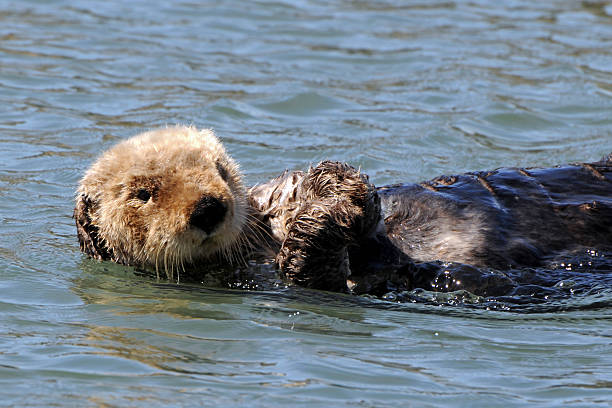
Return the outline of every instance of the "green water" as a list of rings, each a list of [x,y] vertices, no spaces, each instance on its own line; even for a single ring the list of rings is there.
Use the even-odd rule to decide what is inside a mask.
[[[504,165],[544,165],[597,159],[612,150],[612,3],[603,1],[274,1],[153,2],[149,1],[0,1],[0,384],[0,405],[100,407],[215,406],[312,407],[483,406],[609,406],[612,401],[612,293],[603,291],[568,298],[562,311],[551,313],[500,312],[459,306],[393,303],[282,286],[272,291],[237,291],[155,282],[117,265],[92,261],[79,254],[72,214],[74,190],[81,174],[104,148],[143,130],[178,122],[215,129],[240,164],[249,183],[264,181],[287,168],[299,169],[326,158],[347,161],[368,173],[375,184],[416,181],[447,173],[488,169]]]

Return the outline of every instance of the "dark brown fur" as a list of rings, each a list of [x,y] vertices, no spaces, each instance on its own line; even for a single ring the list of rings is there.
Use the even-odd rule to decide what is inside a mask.
[[[417,286],[432,287],[431,278],[439,279],[439,271],[427,273],[413,262],[444,261],[505,270],[523,266],[535,266],[554,254],[584,248],[612,249],[612,162],[603,159],[596,163],[527,169],[503,168],[493,171],[441,177],[425,183],[387,186],[375,189],[364,176],[349,166],[332,162],[325,162],[306,173],[288,173],[264,185],[251,189],[251,202],[265,215],[262,221],[268,225],[284,225],[283,242],[276,259],[282,272],[301,285],[331,290],[346,290],[343,280],[348,280],[349,288],[361,293],[383,292],[390,287],[410,288]],[[476,275],[474,268],[454,268],[454,279],[444,286],[448,290],[470,287],[477,291],[476,281],[480,275],[482,287],[488,287],[488,293],[502,293],[510,284],[508,278],[501,274]],[[302,186],[321,184],[330,189],[330,194],[311,192]],[[271,202],[276,211],[266,214]],[[291,191],[278,194],[283,189]]]
[[[577,164],[545,169],[536,168],[524,169],[508,168],[439,178],[423,183],[373,187],[366,176],[347,164],[325,161],[305,172],[288,172],[267,183],[244,190],[236,167],[211,132],[199,132],[192,128],[172,128],[143,135],[104,154],[81,182],[74,213],[81,250],[94,257],[149,268],[183,269],[204,270],[211,264],[244,265],[249,258],[273,258],[284,276],[299,285],[331,291],[380,294],[391,288],[437,287],[448,290],[467,288],[477,293],[503,293],[512,282],[504,273],[479,274],[474,267],[494,267],[501,271],[518,266],[535,265],[555,253],[583,248],[610,249],[612,244],[612,155],[596,163]],[[465,263],[447,274],[430,261]],[[178,134],[191,147],[188,153],[172,140]],[[223,217],[214,221],[206,217],[207,208],[214,208]],[[193,220],[196,210],[205,223],[204,227]],[[165,149],[144,147],[147,143],[157,143]],[[143,157],[129,163],[134,155]],[[122,169],[115,172],[114,163]]]

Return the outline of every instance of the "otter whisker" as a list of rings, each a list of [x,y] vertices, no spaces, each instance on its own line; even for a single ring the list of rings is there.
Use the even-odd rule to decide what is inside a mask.
[[[249,228],[250,231],[255,235],[262,241],[264,242],[268,239],[273,239],[271,234],[260,219],[251,214],[247,214],[247,223],[245,223],[245,227]]]
[[[155,267],[156,277],[158,281],[160,279],[159,274],[159,257],[160,249],[158,248],[155,252],[155,258],[154,256],[155,263]]]
[[[164,267],[166,271],[166,275],[168,280],[172,280],[173,278],[173,272],[169,266],[169,253],[168,248],[165,248],[164,255]]]
[[[175,258],[174,262],[176,267],[176,284],[180,283],[180,278],[181,266],[183,261],[183,257],[181,254],[181,247],[180,247],[178,248],[177,249],[177,253],[175,254]]]
[[[248,246],[248,242],[246,237],[243,233],[239,237],[239,239],[235,241],[232,245],[232,251],[235,255],[236,259],[236,261],[240,261],[241,264],[246,265],[247,261],[244,255],[245,251],[241,250],[241,246],[242,247],[246,248]]]

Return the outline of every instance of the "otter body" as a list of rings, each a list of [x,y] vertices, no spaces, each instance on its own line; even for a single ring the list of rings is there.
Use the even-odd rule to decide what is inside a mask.
[[[345,163],[323,162],[305,172],[288,172],[264,184],[245,189],[237,166],[211,131],[179,126],[145,133],[121,143],[102,155],[81,180],[77,195],[75,217],[81,250],[94,257],[167,273],[168,277],[188,269],[203,274],[211,267],[246,267],[248,259],[273,260],[283,276],[299,285],[332,291],[364,293],[382,293],[390,287],[404,289],[427,286],[440,275],[440,261],[506,269],[521,265],[535,265],[553,253],[582,247],[606,249],[612,247],[612,161],[609,157],[599,162],[544,169],[522,169],[504,168],[489,172],[438,178],[424,183],[374,187],[368,177]],[[502,274],[481,277],[468,266],[456,269],[464,282],[471,281],[469,289],[478,292],[479,287],[490,287],[502,292],[512,283]]]
[[[502,168],[489,172],[480,172],[440,178],[419,184],[397,185],[378,188],[378,193],[381,198],[387,234],[394,244],[413,259],[424,261],[442,260],[503,269],[524,265],[535,266],[545,257],[560,251],[568,251],[579,247],[608,248],[612,245],[612,163],[602,161],[597,163],[568,165],[551,168]]]
[[[288,172],[269,182],[249,190],[250,202],[277,240],[283,244],[277,257],[281,270],[302,285],[342,291],[346,279],[352,292],[381,294],[392,288],[432,287],[431,282],[439,278],[443,265],[434,265],[429,262],[438,261],[464,264],[486,269],[452,268],[453,282],[463,282],[464,286],[451,285],[448,289],[462,289],[469,280],[471,290],[481,293],[501,293],[513,285],[504,275],[487,275],[487,267],[502,271],[525,266],[536,266],[556,255],[587,249],[612,250],[612,162],[609,157],[595,163],[585,163],[548,168],[502,168],[492,171],[440,177],[420,184],[399,184],[375,188],[367,183],[367,177],[358,174],[352,167],[325,161],[307,172]],[[353,205],[346,199],[352,195],[349,188],[333,197],[315,200],[323,210],[316,213],[309,210],[302,189],[309,178],[315,178],[315,183],[348,185],[347,180],[359,179],[376,192],[372,199],[359,206],[361,221],[343,228],[347,218],[343,213]],[[334,179],[330,181],[319,174],[334,174]]]

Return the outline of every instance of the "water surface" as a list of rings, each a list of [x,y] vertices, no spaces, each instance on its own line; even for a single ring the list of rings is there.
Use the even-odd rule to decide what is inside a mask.
[[[282,286],[266,291],[233,290],[164,282],[142,277],[125,267],[89,260],[79,253],[72,216],[74,190],[82,173],[104,148],[141,131],[176,122],[214,128],[240,163],[249,184],[265,180],[287,169],[300,169],[325,158],[347,161],[365,170],[376,184],[425,180],[438,175],[510,165],[527,166],[597,160],[612,149],[612,3],[604,1],[315,1],[184,2],[0,1],[0,345],[1,402],[7,406],[373,406],[610,406],[612,391],[612,293],[601,288],[553,303],[534,303],[523,309],[504,311],[438,301],[401,304]]]

